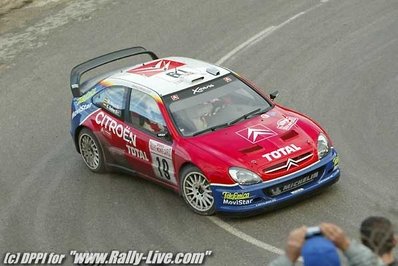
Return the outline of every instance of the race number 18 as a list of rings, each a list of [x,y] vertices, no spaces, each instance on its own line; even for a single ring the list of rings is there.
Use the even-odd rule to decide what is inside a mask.
[[[151,162],[153,171],[157,178],[161,179],[174,184],[177,184],[177,180],[176,180],[173,162],[173,158],[172,153],[173,153],[172,146],[151,139],[149,142],[149,149],[151,157]]]
[[[165,158],[160,158],[157,156],[156,155],[157,168],[158,172],[160,176],[160,177],[165,178],[169,180],[170,180],[169,165],[169,164]]]

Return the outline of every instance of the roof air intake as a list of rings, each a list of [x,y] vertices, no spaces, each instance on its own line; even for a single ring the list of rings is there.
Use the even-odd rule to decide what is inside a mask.
[[[216,76],[220,74],[220,71],[217,69],[213,67],[210,67],[206,69],[206,72],[212,75]]]

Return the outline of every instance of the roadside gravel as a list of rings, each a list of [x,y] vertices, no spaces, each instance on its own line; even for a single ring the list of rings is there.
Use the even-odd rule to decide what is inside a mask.
[[[34,0],[0,0],[0,15],[6,14],[7,13],[11,10],[20,8],[25,5],[30,3]]]
[[[49,15],[60,7],[64,6],[65,2],[70,2],[70,0],[0,0],[0,35],[4,34],[11,31],[17,31],[23,28],[25,28],[33,24],[35,20],[45,17]],[[0,46],[1,48],[1,41]]]

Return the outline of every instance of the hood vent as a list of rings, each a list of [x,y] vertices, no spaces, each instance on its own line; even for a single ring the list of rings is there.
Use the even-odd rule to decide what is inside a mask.
[[[256,145],[246,148],[240,150],[241,153],[248,154],[257,152],[264,149],[262,148],[264,147],[262,147],[258,145]]]
[[[295,130],[291,130],[289,131],[288,132],[283,134],[282,136],[281,134],[281,139],[285,141],[289,140],[299,135],[298,134]]]

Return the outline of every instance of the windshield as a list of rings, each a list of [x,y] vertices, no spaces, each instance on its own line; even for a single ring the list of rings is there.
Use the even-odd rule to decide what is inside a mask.
[[[218,129],[265,112],[271,108],[271,104],[254,90],[231,74],[184,90],[174,94],[164,96],[163,99],[170,112],[175,124],[183,136],[191,136]]]

